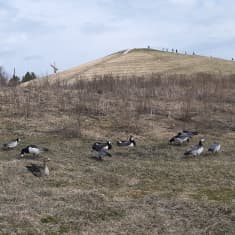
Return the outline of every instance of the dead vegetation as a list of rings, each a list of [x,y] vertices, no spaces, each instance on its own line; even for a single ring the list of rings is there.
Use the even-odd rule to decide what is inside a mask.
[[[32,86],[0,89],[0,117],[2,142],[16,136],[24,137],[17,151],[0,152],[1,195],[0,232],[4,234],[206,234],[233,234],[235,229],[235,216],[234,212],[235,188],[234,156],[235,126],[234,122],[235,106],[235,75],[230,75],[199,73],[191,75],[169,75],[160,73],[145,77],[122,78],[110,76],[97,77],[92,80],[79,80],[72,86],[59,81],[52,85],[43,83],[37,86]],[[197,129],[206,140],[206,146],[213,141],[220,141],[223,150],[218,156],[204,155],[198,158],[183,159],[182,154],[187,146],[177,147],[168,145],[168,139],[182,128]],[[19,149],[29,143],[49,147],[48,155],[52,160],[49,164],[51,176],[45,179],[39,179],[30,175],[25,166],[31,163],[42,161],[39,159],[16,159]],[[137,147],[133,149],[121,149],[114,146],[112,153],[113,157],[100,162],[91,158],[91,145],[94,141],[110,139],[113,143],[120,138],[125,138],[133,133],[137,140]],[[190,144],[198,141],[196,137]]]

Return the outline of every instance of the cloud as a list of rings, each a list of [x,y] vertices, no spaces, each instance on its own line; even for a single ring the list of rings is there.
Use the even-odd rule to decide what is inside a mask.
[[[188,6],[186,7],[190,6],[191,7],[195,5],[195,4],[199,2],[198,0],[169,0],[169,3],[171,3],[175,5],[184,6]]]
[[[99,34],[108,33],[116,30],[117,28],[117,27],[112,25],[112,26],[107,24],[101,23],[89,22],[84,23],[81,27],[81,31],[86,34],[97,34],[95,35]]]
[[[233,10],[235,6],[235,2],[231,0],[224,1],[220,0],[145,0],[128,0],[124,1],[108,0],[91,0],[83,1],[71,0],[67,1],[61,0],[5,0],[0,2],[0,47],[1,63],[11,72],[13,63],[19,73],[23,74],[27,71],[34,71],[38,74],[44,74],[50,71],[49,64],[55,60],[61,70],[66,69],[125,48],[150,46],[156,48],[177,48],[181,50],[194,50],[203,55],[213,50],[215,55],[230,58],[235,50],[235,46],[232,40],[235,36],[234,28],[235,18]]]
[[[25,56],[24,59],[26,61],[41,60],[43,57],[40,55],[28,55],[30,56]]]

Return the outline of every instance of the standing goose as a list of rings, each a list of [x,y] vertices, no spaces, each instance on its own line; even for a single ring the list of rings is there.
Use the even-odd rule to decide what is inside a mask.
[[[51,160],[48,158],[44,158],[43,161],[43,166],[39,166],[35,164],[31,164],[31,165],[25,167],[33,174],[33,175],[38,177],[49,176],[49,169],[47,165],[47,162]]]
[[[221,145],[218,143],[213,143],[213,145],[212,143],[208,149],[208,151],[213,153],[214,154],[219,152],[221,148]]]
[[[202,139],[198,142],[200,143],[192,147],[183,154],[186,155],[191,155],[196,156],[200,155],[203,151],[204,150],[203,143],[203,142],[206,140]]]
[[[18,138],[16,139],[15,139],[3,144],[2,146],[4,150],[7,150],[15,148],[21,140],[22,139]]]
[[[127,146],[131,147],[135,147],[136,145],[136,143],[133,137],[134,136],[130,136],[128,140],[121,140],[117,141],[117,145],[121,147],[127,147],[125,146],[129,147]]]
[[[24,154],[28,154],[39,155],[40,153],[47,152],[48,150],[47,148],[41,147],[34,145],[28,145],[27,147],[21,150],[21,157],[25,156],[24,155]]]
[[[107,143],[95,142],[92,146],[92,150],[94,151],[95,157],[99,159],[100,160],[102,160],[102,157],[109,156],[107,157],[112,157],[112,156],[108,151],[108,150],[112,149],[112,145],[110,141],[105,142]]]

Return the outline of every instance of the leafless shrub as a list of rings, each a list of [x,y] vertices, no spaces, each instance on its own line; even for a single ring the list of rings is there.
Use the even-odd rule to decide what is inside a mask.
[[[92,80],[81,79],[71,86],[62,81],[58,80],[52,84],[48,82],[42,83],[36,87],[32,85],[25,88],[15,87],[1,89],[0,102],[4,104],[1,108],[6,111],[9,115],[13,114],[24,118],[24,119],[41,117],[45,114],[49,114],[53,116],[62,114],[69,117],[71,124],[77,130],[70,136],[77,136],[81,135],[81,118],[92,116],[101,118],[105,116],[114,118],[117,126],[124,129],[134,129],[141,115],[161,115],[167,117],[170,112],[172,117],[188,122],[195,118],[199,121],[210,120],[214,118],[211,114],[216,113],[224,114],[226,112],[232,115],[235,113],[233,106],[235,99],[235,75],[224,75],[200,73],[191,75],[183,75],[153,74],[147,77],[115,77],[111,75],[107,75],[102,77],[96,77]],[[71,129],[68,122],[65,129]]]

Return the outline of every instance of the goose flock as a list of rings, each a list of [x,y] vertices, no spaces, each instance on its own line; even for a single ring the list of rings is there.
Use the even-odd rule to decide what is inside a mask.
[[[174,145],[182,145],[189,142],[193,137],[194,136],[199,134],[199,131],[181,130],[183,131],[179,132],[169,140],[169,144]],[[113,156],[107,151],[111,149],[112,149],[112,145],[110,141],[105,141],[107,142],[95,142],[92,146],[92,150],[94,151],[96,159],[102,160],[102,157],[109,156],[109,157]],[[202,154],[204,150],[204,146],[203,143],[206,139],[200,139],[199,143],[191,147],[184,152],[185,157],[189,155],[193,156],[198,156]],[[135,141],[133,136],[132,135],[126,140],[118,140],[117,142],[117,146],[120,147],[135,147],[136,145],[136,141]],[[214,154],[219,152],[222,146],[218,143],[214,143],[209,146],[208,151]]]
[[[112,154],[108,151],[112,149],[112,144],[110,140],[105,142],[96,142],[92,144],[92,150],[95,158],[99,160],[103,160],[103,157],[112,157]],[[179,132],[169,140],[169,144],[173,145],[177,145],[181,146],[188,143],[194,136],[200,134],[196,131],[183,130]],[[49,176],[49,169],[47,163],[51,160],[48,158],[43,158],[43,164],[41,165],[32,164],[25,167],[35,176],[40,177],[45,176]],[[34,156],[50,151],[47,148],[35,145],[28,145],[22,149],[19,156],[24,158],[25,154],[31,154]],[[199,143],[188,148],[184,153],[185,157],[186,156],[190,155],[195,157],[201,155],[204,151],[204,145],[205,139],[200,139]],[[127,140],[118,140],[116,143],[117,147],[136,147],[136,142],[131,134]],[[5,151],[10,150],[16,148],[21,140],[19,137],[15,139],[1,145],[1,149]],[[222,146],[218,143],[212,143],[208,148],[208,152],[214,154],[218,153]]]
[[[47,176],[49,176],[49,169],[47,163],[51,160],[48,158],[43,158],[43,164],[42,166],[34,164],[27,166],[26,167],[32,174],[38,177]],[[21,150],[20,155],[20,157],[24,157],[25,154],[31,154],[35,156],[48,151],[48,149],[44,147],[33,145],[29,145],[27,146]],[[1,145],[2,150],[6,151],[7,150],[11,150],[17,147],[19,143],[22,140],[19,138],[17,138]]]

